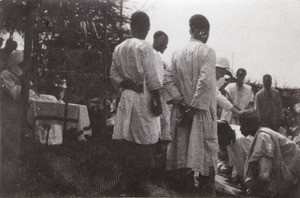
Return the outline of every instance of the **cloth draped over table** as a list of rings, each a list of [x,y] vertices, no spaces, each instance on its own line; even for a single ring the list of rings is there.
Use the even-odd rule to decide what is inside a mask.
[[[47,143],[51,145],[56,144],[62,144],[62,137],[63,127],[66,118],[67,123],[67,128],[76,128],[76,132],[83,132],[78,138],[79,141],[85,140],[84,135],[91,135],[92,131],[89,129],[90,123],[87,107],[85,105],[81,105],[69,103],[68,106],[68,110],[67,119],[65,116],[65,104],[57,102],[33,101],[29,110],[27,116],[29,123],[35,124],[36,130],[36,137],[40,143],[46,143],[46,131],[44,128],[45,125],[51,125],[51,128],[49,132],[49,141],[51,141]]]

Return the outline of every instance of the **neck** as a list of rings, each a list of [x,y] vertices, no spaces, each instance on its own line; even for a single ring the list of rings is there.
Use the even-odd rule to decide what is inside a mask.
[[[140,40],[145,40],[146,36],[144,34],[140,33],[132,33],[133,38],[142,39]]]
[[[241,83],[237,82],[236,84],[239,88],[243,87],[243,83]]]
[[[153,49],[157,51],[158,52],[160,51],[158,49],[153,43],[152,47],[153,45]]]
[[[197,40],[203,43],[204,43],[202,38],[200,38],[197,36],[191,35],[191,39]]]
[[[255,136],[258,131],[260,127],[258,126],[257,125],[254,129],[255,133],[252,135]]]

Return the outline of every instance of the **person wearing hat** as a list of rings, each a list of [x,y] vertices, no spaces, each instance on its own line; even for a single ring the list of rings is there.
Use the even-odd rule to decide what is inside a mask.
[[[230,83],[225,87],[226,95],[228,99],[234,106],[237,110],[252,109],[254,106],[254,95],[251,86],[244,84],[244,80],[247,73],[245,69],[241,68],[239,68],[236,73],[236,77],[237,81],[236,83]],[[221,118],[222,120],[226,120],[231,124],[235,124],[239,125],[238,117],[234,115],[229,111],[225,109],[222,110]]]
[[[217,138],[216,107],[216,79],[215,75],[216,56],[215,51],[206,44],[209,36],[210,24],[204,15],[196,14],[190,18],[189,22],[191,38],[185,47],[173,53],[171,61],[171,66],[167,68],[164,78],[164,88],[168,96],[168,102],[172,104],[171,123],[171,131],[172,141],[169,146],[167,156],[167,170],[180,170],[193,171],[195,186],[199,185],[200,179],[204,181],[205,186],[201,185],[197,188],[204,188],[210,193],[214,193],[214,183],[215,173],[217,169],[218,142]]]
[[[22,123],[25,110],[21,98],[21,94],[26,88],[29,84],[22,77],[22,70],[19,65],[23,60],[23,51],[13,51],[9,58],[8,63],[8,68],[0,73],[1,94],[1,144],[0,142],[1,150],[1,188],[2,186],[1,192],[8,192],[12,190],[16,187],[17,183],[18,174],[21,163],[20,157],[22,149],[21,150],[22,128]]]
[[[241,169],[238,163],[237,167],[233,161],[238,160],[243,157],[238,155],[238,159],[236,158],[236,154],[238,150],[234,149],[238,146],[235,144],[241,144],[241,141],[245,146],[249,145],[248,140],[244,140],[244,137],[240,138],[240,134],[236,134],[237,138],[236,136],[237,141],[231,144],[225,145],[220,145],[219,143],[219,154],[218,173],[221,175],[226,177],[231,178],[232,171],[234,166],[236,166],[238,170],[239,176],[242,177],[242,171],[239,170]],[[224,95],[223,96],[219,90],[224,84],[225,82],[225,75],[227,75],[229,71],[230,73],[229,67],[229,63],[228,59],[224,58],[219,58],[218,57],[216,66],[217,94],[217,101],[218,107],[222,112],[222,108],[233,113],[237,115],[241,115],[246,111],[244,110],[240,110],[234,107],[234,106]]]
[[[225,75],[231,74],[229,66],[229,62],[228,59],[224,58],[219,58],[217,59],[216,70],[216,81],[217,87],[216,85],[217,92],[216,97],[217,99],[217,103],[221,108],[239,115],[243,113],[244,112],[240,110],[234,107],[234,106],[226,97],[221,94],[220,89],[225,83]]]

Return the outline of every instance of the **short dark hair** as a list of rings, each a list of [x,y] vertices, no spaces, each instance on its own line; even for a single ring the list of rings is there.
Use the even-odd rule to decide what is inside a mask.
[[[247,73],[245,69],[243,68],[239,68],[236,73],[236,75],[239,73],[244,73],[245,77],[247,74]]]
[[[154,39],[162,36],[167,36],[168,37],[166,33],[162,31],[156,31],[153,36]]]
[[[192,16],[189,21],[189,25],[191,29],[210,30],[210,26],[209,22],[206,17],[200,14],[196,14]]]
[[[234,131],[226,120],[218,120],[217,123],[217,133],[219,145],[222,146],[220,145],[226,146],[230,144],[231,142],[235,142],[235,131]]]
[[[263,79],[268,78],[272,79],[271,75],[267,74],[263,76]]]
[[[146,13],[139,11],[134,13],[133,13],[131,17],[131,22],[130,24],[131,30],[135,31],[140,32],[144,31],[150,27],[150,21],[149,17]]]

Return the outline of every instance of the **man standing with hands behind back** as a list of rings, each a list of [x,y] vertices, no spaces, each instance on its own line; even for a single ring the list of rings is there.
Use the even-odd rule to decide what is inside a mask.
[[[145,41],[147,35],[150,27],[150,20],[147,14],[143,12],[134,12],[131,17],[131,24],[132,38],[126,40],[117,46],[114,51],[112,65],[110,73],[114,84],[121,88],[121,98],[117,109],[114,129],[113,134],[113,139],[117,140],[121,140],[120,145],[120,150],[123,160],[126,190],[133,191],[134,195],[137,195],[137,191],[142,190],[142,183],[147,177],[149,172],[154,165],[153,145],[158,142],[159,132],[159,126],[156,118],[162,113],[160,98],[160,88],[162,87],[155,69],[154,54],[151,44]]]
[[[171,119],[171,131],[172,141],[168,149],[167,160],[167,170],[185,169],[192,170],[194,174],[194,184],[207,189],[210,193],[214,193],[214,178],[217,165],[218,142],[217,138],[216,98],[216,79],[215,75],[216,55],[213,49],[204,44],[208,41],[210,25],[207,19],[203,15],[197,14],[191,17],[189,21],[191,39],[184,48],[174,53],[171,60],[171,67],[167,68],[164,79],[164,88],[169,96],[168,102],[173,103]],[[205,186],[199,185],[201,181]]]

